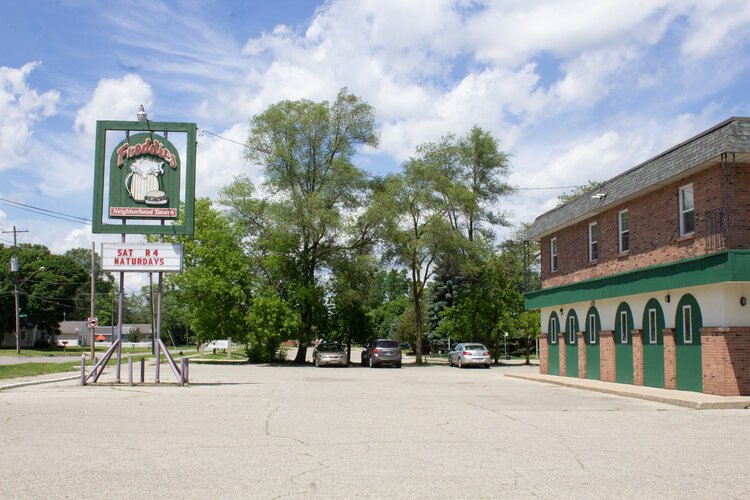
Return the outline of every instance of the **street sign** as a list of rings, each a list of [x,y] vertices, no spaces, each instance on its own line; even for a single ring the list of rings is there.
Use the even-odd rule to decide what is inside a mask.
[[[89,318],[88,317],[87,324],[89,328],[96,328],[98,324],[98,318],[94,317],[95,318]]]

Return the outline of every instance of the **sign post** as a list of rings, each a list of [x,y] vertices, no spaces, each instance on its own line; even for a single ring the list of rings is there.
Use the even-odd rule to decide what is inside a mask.
[[[119,121],[97,121],[92,233],[121,234],[121,243],[101,243],[102,271],[118,272],[120,276],[117,337],[100,361],[95,364],[91,374],[81,380],[83,385],[92,377],[96,381],[116,349],[117,359],[115,381],[120,384],[120,373],[125,272],[159,272],[159,288],[157,322],[154,334],[154,346],[156,354],[156,371],[155,382],[159,383],[160,349],[164,350],[168,361],[181,386],[185,384],[186,377],[176,365],[161,338],[162,277],[164,272],[182,272],[183,248],[181,244],[164,243],[164,235],[192,235],[194,226],[196,141],[197,127],[195,123],[155,122],[149,121],[142,105],[135,122]],[[126,234],[149,235],[160,235],[161,243],[126,243]]]

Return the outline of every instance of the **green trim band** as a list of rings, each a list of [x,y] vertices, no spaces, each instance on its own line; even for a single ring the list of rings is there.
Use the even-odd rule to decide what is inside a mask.
[[[750,281],[750,250],[728,250],[702,256],[685,259],[675,262],[656,265],[634,270],[545,289],[525,294],[525,308],[531,310],[546,307],[619,297],[664,290],[727,282]]]

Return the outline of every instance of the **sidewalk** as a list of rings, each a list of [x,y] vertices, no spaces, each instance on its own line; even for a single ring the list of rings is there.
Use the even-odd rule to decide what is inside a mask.
[[[695,409],[750,409],[750,396],[719,396],[687,391],[673,390],[607,382],[602,381],[550,375],[506,373],[505,376],[514,378],[560,385],[562,386],[642,399]]]

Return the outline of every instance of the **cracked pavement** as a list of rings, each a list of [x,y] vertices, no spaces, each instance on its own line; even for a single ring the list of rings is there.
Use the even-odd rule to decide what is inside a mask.
[[[396,369],[290,367],[196,365],[190,367],[191,385],[180,389],[162,367],[162,385],[110,386],[112,369],[104,372],[101,383],[80,388],[74,380],[0,391],[0,491],[4,498],[101,498],[105,497],[220,498],[496,498],[707,497],[744,498],[750,489],[750,413],[746,410],[693,410],[652,402],[505,377],[505,372],[535,372],[538,368],[525,366],[461,370],[442,365]]]

